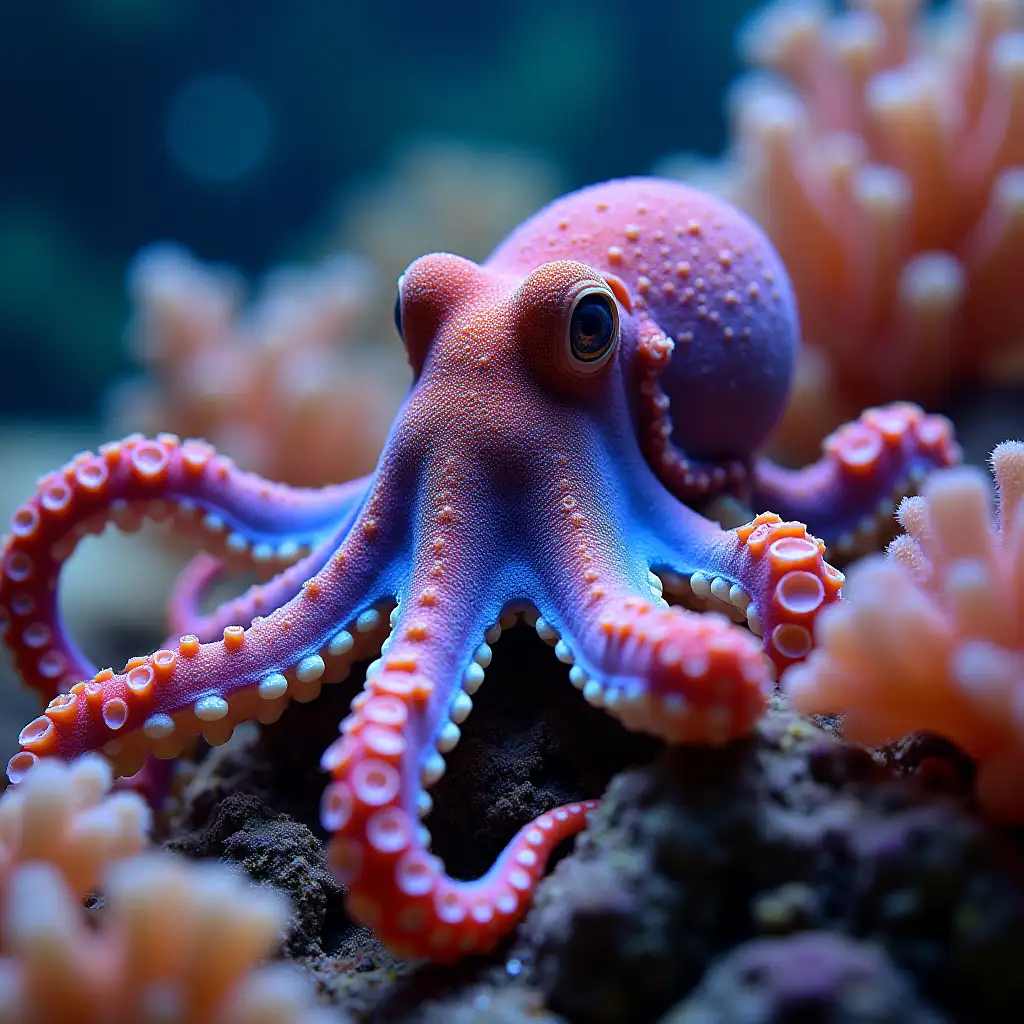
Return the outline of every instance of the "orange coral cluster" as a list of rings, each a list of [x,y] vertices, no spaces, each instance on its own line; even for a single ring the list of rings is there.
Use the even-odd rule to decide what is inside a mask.
[[[129,328],[129,340],[151,377],[129,383],[114,395],[114,412],[120,426],[149,433],[168,430],[187,436],[205,436],[246,468],[298,486],[315,486],[359,476],[373,467],[402,396],[406,375],[398,352],[360,342],[374,281],[368,268],[355,257],[334,257],[313,268],[279,270],[268,278],[260,296],[244,311],[240,277],[231,270],[205,265],[180,248],[160,244],[141,252],[128,275],[134,312]]]
[[[745,58],[760,69],[734,87],[735,157],[726,175],[710,182],[759,219],[778,248],[793,279],[808,344],[779,441],[795,457],[812,453],[823,434],[862,406],[899,398],[934,404],[964,378],[999,378],[1024,369],[1024,306],[1016,272],[1024,260],[1024,33],[1014,31],[1024,20],[1021,0],[953,0],[941,15],[921,14],[922,0],[859,0],[838,16],[814,0],[776,0],[753,18],[740,39]]]
[[[171,1024],[322,1024],[339,1019],[317,1006],[313,989],[286,965],[256,966],[272,951],[286,920],[287,903],[274,892],[256,889],[221,864],[192,864],[163,854],[143,852],[150,815],[140,796],[125,792],[109,795],[112,771],[99,755],[88,755],[69,765],[53,759],[0,799],[0,1020],[30,1024],[134,1024],[159,1020]],[[82,897],[98,887],[103,889],[106,904],[95,927],[86,920]]]
[[[923,496],[904,500],[898,514],[906,533],[891,543],[887,557],[873,556],[856,567],[844,592],[847,599],[823,613],[817,627],[818,646],[806,663],[791,670],[787,677],[788,691],[797,708],[807,713],[844,713],[843,732],[850,738],[874,746],[917,731],[938,734],[958,744],[977,761],[976,790],[980,805],[994,818],[1024,822],[1024,442],[1006,442],[995,449],[992,459],[999,495],[997,517],[990,516],[990,486],[980,470],[966,467],[940,471],[926,485]]]

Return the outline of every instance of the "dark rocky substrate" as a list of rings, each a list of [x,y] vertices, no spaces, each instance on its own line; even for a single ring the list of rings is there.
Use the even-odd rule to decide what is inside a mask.
[[[970,766],[945,744],[921,738],[879,754],[848,745],[777,703],[754,736],[724,750],[672,749],[628,732],[584,703],[546,647],[530,630],[518,629],[504,635],[444,779],[436,786],[430,825],[437,851],[457,878],[481,874],[524,821],[563,801],[606,793],[591,826],[561,858],[537,891],[533,907],[516,933],[495,954],[446,968],[397,960],[345,916],[341,891],[326,869],[317,806],[323,780],[316,761],[333,737],[357,683],[329,688],[314,704],[292,707],[277,725],[261,731],[248,726],[192,769],[164,822],[166,847],[187,855],[236,861],[257,881],[275,886],[291,897],[296,911],[280,951],[316,976],[324,1000],[355,1021],[545,1022],[694,1024],[992,1022],[1024,1019],[1024,861],[1019,836],[988,828],[969,807]]]

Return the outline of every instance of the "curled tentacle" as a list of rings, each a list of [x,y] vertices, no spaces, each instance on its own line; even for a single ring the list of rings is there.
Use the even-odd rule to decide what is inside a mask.
[[[439,858],[429,852],[429,840],[418,823],[411,793],[420,788],[413,775],[435,771],[436,752],[422,760],[408,738],[407,722],[422,715],[423,698],[408,689],[412,681],[407,675],[382,670],[364,692],[368,696],[344,724],[345,736],[327,751],[323,762],[335,778],[324,791],[321,814],[323,826],[333,834],[327,853],[334,873],[348,888],[346,904],[351,917],[373,929],[395,954],[451,962],[466,954],[489,952],[522,915],[553,849],[564,839],[582,830],[597,801],[582,801],[551,810],[519,830],[484,876],[469,882],[450,878]]]
[[[320,491],[301,491],[273,484],[241,471],[203,442],[162,435],[153,440],[133,437],[75,457],[64,468],[43,479],[35,496],[15,511],[0,557],[0,622],[6,621],[5,638],[14,655],[16,667],[26,682],[47,697],[96,672],[65,631],[59,614],[57,585],[61,567],[84,536],[101,532],[109,522],[131,532],[146,518],[195,529],[226,558],[233,552],[269,567],[291,564],[361,504],[368,486],[363,480]]]
[[[674,441],[670,399],[664,390],[662,376],[669,366],[675,343],[649,319],[641,325],[637,342],[640,406],[638,425],[640,446],[654,473],[679,500],[689,503],[703,502],[725,493],[745,492],[749,481],[748,460],[739,458],[721,461],[696,459],[684,452]]]
[[[202,644],[196,636],[183,636],[174,646],[129,661],[121,673],[104,670],[53,698],[44,712],[23,729],[19,739],[22,749],[8,764],[8,777],[17,782],[41,756],[70,758],[86,750],[102,749],[112,760],[119,774],[134,774],[149,753],[161,758],[177,757],[188,737],[201,733],[212,745],[226,742],[238,722],[255,719],[265,723],[276,721],[292,699],[302,702],[316,698],[323,683],[344,680],[353,661],[377,650],[384,630],[378,605],[386,603],[382,559],[387,559],[391,539],[373,520],[367,520],[363,529],[353,528],[327,565],[303,586],[297,597],[247,628],[226,626],[221,639]]]
[[[557,539],[546,581],[547,595],[539,602],[543,617],[535,624],[540,636],[555,645],[556,658],[570,666],[570,679],[592,705],[604,708],[631,729],[649,732],[671,742],[724,743],[748,733],[762,713],[773,686],[772,673],[754,638],[719,615],[702,615],[669,606],[662,600],[660,581],[650,573],[647,562],[615,538],[614,521],[603,514],[610,501],[587,502],[587,512],[575,498],[585,481],[572,482],[567,476],[555,492],[558,500],[547,513]],[[699,526],[697,535],[716,536],[722,533],[683,506],[670,502],[675,513]]]
[[[755,639],[720,614],[686,611],[626,591],[596,599],[589,615],[579,616],[569,607],[538,621],[539,632],[555,644],[557,658],[571,666],[570,679],[590,704],[605,709],[632,730],[648,732],[672,743],[724,744],[749,733],[764,711],[774,680]]]
[[[455,881],[429,851],[429,835],[417,820],[431,812],[429,789],[445,773],[445,754],[454,748],[492,655],[488,643],[507,598],[499,571],[492,577],[480,572],[471,555],[474,537],[495,532],[494,510],[467,501],[485,476],[451,456],[437,462],[429,484],[424,484],[410,579],[401,592],[393,629],[341,729],[342,735],[327,749],[320,764],[333,778],[322,799],[322,824],[332,835],[328,853],[334,871],[348,888],[347,907],[353,918],[375,929],[394,952],[444,961],[491,949],[523,913],[552,849],[564,838],[582,829],[593,803],[582,802],[549,812],[518,832],[485,876],[472,881]]]
[[[653,498],[660,515],[661,552],[652,565],[658,574],[653,584],[671,597],[704,609],[722,612],[739,623],[745,622],[762,641],[763,649],[779,675],[795,662],[802,661],[812,649],[817,617],[825,606],[839,599],[845,576],[825,561],[825,543],[810,534],[802,522],[786,522],[774,513],[761,513],[750,522],[732,530],[720,530],[689,511]]]
[[[204,615],[202,609],[204,601],[210,591],[229,571],[227,563],[222,559],[205,552],[199,552],[179,575],[172,589],[168,605],[168,626],[170,635],[192,633],[205,640],[204,631],[194,626]]]
[[[428,790],[445,772],[444,754],[454,749],[491,655],[484,636],[499,607],[484,594],[477,594],[442,555],[446,546],[431,539],[432,555],[399,604],[393,633],[341,727],[342,735],[325,753],[321,764],[333,777],[322,801],[322,824],[332,835],[328,853],[334,872],[348,888],[347,907],[353,918],[374,929],[395,953],[450,962],[465,954],[489,951],[522,914],[552,850],[563,839],[582,829],[595,802],[581,802],[552,810],[519,831],[483,878],[462,882],[449,877],[439,859],[429,853],[429,837],[417,821],[432,809]],[[429,571],[439,565],[448,571],[432,576]],[[447,575],[455,585],[444,585]]]
[[[208,614],[202,612],[202,603],[207,593],[230,569],[225,561],[205,553],[196,556],[179,577],[172,592],[169,611],[170,636],[166,646],[172,646],[178,636],[186,633],[194,635],[204,642],[216,639],[227,626],[236,624],[248,625],[256,618],[285,604],[299,594],[304,583],[324,566],[345,535],[347,524],[343,524],[338,532],[324,541],[308,555],[289,566],[268,581],[251,586],[243,593],[226,601]]]
[[[958,463],[961,452],[953,437],[951,425],[944,417],[925,414],[919,407],[904,402],[866,410],[859,419],[837,429],[822,443],[823,455],[818,462],[798,470],[783,469],[764,457],[755,461],[752,500],[754,507],[775,509],[783,518],[803,521],[827,543],[830,556],[847,559],[877,548],[891,536],[896,527],[894,511],[904,497],[916,494],[928,471]]]

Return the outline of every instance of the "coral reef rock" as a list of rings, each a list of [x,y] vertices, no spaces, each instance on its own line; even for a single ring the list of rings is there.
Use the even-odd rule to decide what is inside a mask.
[[[882,951],[869,945],[826,932],[808,932],[789,937],[757,940],[742,944],[715,964],[692,996],[660,1020],[661,1024],[781,1024],[941,1024],[942,1018],[922,1004]]]
[[[1010,1019],[1024,1011],[1024,979],[1011,968],[1024,954],[1024,875],[1021,861],[996,834],[951,801],[930,796],[892,775],[864,749],[846,745],[777,705],[752,739],[723,750],[669,749],[655,764],[617,776],[588,831],[539,889],[512,956],[543,991],[547,1005],[569,1019],[590,1024],[651,1020],[696,986],[714,959],[748,939],[821,928],[872,941],[915,981],[921,994],[960,1020]]]

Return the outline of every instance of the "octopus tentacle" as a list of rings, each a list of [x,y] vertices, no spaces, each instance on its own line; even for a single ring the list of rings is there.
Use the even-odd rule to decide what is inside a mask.
[[[387,604],[386,564],[381,565],[381,532],[374,523],[353,528],[326,567],[306,583],[297,597],[244,630],[240,625],[225,628],[221,639],[204,644],[194,636],[183,636],[176,645],[128,662],[121,674],[105,670],[53,698],[43,714],[24,727],[19,738],[21,749],[7,766],[11,781],[19,781],[41,756],[72,757],[86,750],[101,749],[111,758],[119,774],[132,775],[150,753],[160,758],[177,757],[188,738],[201,732],[211,745],[226,742],[238,722],[255,719],[266,724],[277,720],[292,699],[305,703],[318,695],[323,683],[344,680],[353,661],[377,651],[386,630],[380,606]]]
[[[596,802],[584,801],[552,810],[520,830],[484,876],[468,882],[450,878],[439,858],[429,853],[429,833],[416,821],[431,811],[428,789],[442,776],[445,766],[443,755],[458,743],[459,725],[470,711],[470,696],[484,676],[480,661],[455,654],[449,634],[432,628],[432,617],[421,618],[422,605],[398,616],[392,644],[354,702],[352,712],[342,724],[342,735],[325,753],[321,764],[333,776],[321,803],[321,823],[332,835],[327,853],[334,873],[348,889],[346,903],[350,917],[375,930],[395,954],[450,962],[466,954],[489,951],[522,914],[552,850],[563,839],[581,830]]]
[[[962,453],[953,438],[951,423],[942,416],[925,414],[920,408],[907,402],[866,410],[856,421],[843,425],[823,441],[821,460],[797,471],[783,468],[762,457],[755,460],[752,487],[752,506],[776,510],[783,518],[801,520],[826,541],[830,557],[849,558],[877,548],[895,529],[894,511],[904,497],[916,494],[926,474],[933,469],[957,464]]]
[[[288,567],[266,582],[251,586],[243,593],[226,601],[207,614],[202,612],[202,603],[206,594],[231,568],[224,560],[203,552],[192,560],[176,581],[170,598],[168,620],[172,639],[184,633],[196,635],[203,642],[216,639],[227,625],[238,624],[247,625],[259,616],[292,600],[301,590],[304,583],[323,568],[349,529],[345,523],[337,533],[324,541],[308,555]]]
[[[697,614],[624,589],[596,600],[586,615],[574,615],[572,606],[551,613],[537,623],[542,636],[554,643],[557,658],[570,666],[570,679],[592,706],[603,708],[632,730],[651,733],[669,742],[720,745],[747,734],[763,712],[774,682],[755,639],[717,613]]]
[[[230,571],[226,561],[207,552],[200,552],[188,564],[175,581],[168,602],[168,627],[171,634],[193,633],[203,639],[209,639],[204,635],[205,631],[195,625],[205,618],[202,608],[205,597],[217,582]]]
[[[674,346],[674,341],[651,320],[644,320],[640,326],[637,341],[637,363],[639,402],[638,435],[641,448],[653,471],[674,496],[687,503],[704,502],[724,493],[742,492],[749,484],[749,468],[747,460],[738,458],[716,462],[694,459],[681,450],[672,440],[673,426],[670,399],[663,389],[661,378],[670,361]]]
[[[619,517],[606,513],[615,506],[611,494],[592,494],[599,472],[580,473],[574,484],[568,473],[552,489],[557,501],[547,511],[555,546],[546,552],[549,563],[544,580],[547,592],[539,603],[543,615],[535,625],[540,636],[554,645],[556,658],[570,666],[570,680],[592,705],[604,708],[631,729],[653,733],[670,742],[724,743],[748,732],[762,712],[773,685],[771,673],[755,639],[719,615],[702,615],[667,605],[638,545],[625,543],[616,524]],[[686,518],[701,522],[700,531],[709,533],[714,529],[691,510],[673,501],[673,506]]]
[[[212,587],[230,571],[236,569],[256,570],[265,580],[276,571],[291,580],[302,574],[302,579],[323,566],[333,549],[329,541],[321,543],[319,560],[307,564],[300,572],[289,574],[288,569],[301,563],[310,546],[293,538],[282,541],[274,552],[273,561],[268,561],[259,545],[246,545],[242,550],[237,546],[221,558],[208,551],[199,552],[179,575],[173,587],[168,606],[169,627],[172,633],[192,632],[203,637],[204,632],[218,632],[219,628],[212,618],[205,623],[202,608],[205,599]],[[270,592],[257,587],[250,588],[245,595],[245,604],[240,598],[224,604],[223,614],[231,613],[233,622],[248,622],[273,600],[280,604],[294,596],[297,591],[297,584],[290,590],[283,587]],[[336,509],[335,535],[343,533],[357,512],[368,488],[368,477],[348,482],[334,489],[339,500]]]
[[[754,634],[762,638],[762,646],[777,674],[806,657],[813,645],[816,618],[823,608],[839,599],[845,576],[825,560],[825,545],[800,522],[786,521],[774,513],[763,513],[738,528],[723,530],[663,495],[650,495],[649,500],[658,518],[658,540],[651,566],[657,575],[652,582],[655,590],[663,588],[667,596],[682,603],[725,614],[738,623],[745,622]]]
[[[460,882],[447,875],[440,860],[429,853],[429,834],[417,821],[432,808],[427,791],[445,772],[444,754],[454,749],[491,655],[486,639],[502,609],[501,586],[484,587],[472,561],[473,539],[487,533],[486,513],[471,500],[476,488],[460,477],[473,473],[450,457],[436,480],[422,489],[424,501],[411,581],[401,593],[392,631],[341,729],[342,735],[325,752],[321,766],[334,777],[323,796],[321,822],[332,835],[328,853],[335,873],[348,886],[347,907],[352,917],[376,931],[394,952],[448,962],[468,953],[488,951],[521,915],[552,849],[564,838],[582,829],[594,804],[581,802],[549,812],[519,831],[483,878]]]
[[[102,447],[97,454],[81,453],[60,470],[43,479],[35,496],[15,511],[0,556],[0,622],[18,670],[27,683],[48,697],[96,671],[67,634],[59,615],[57,585],[61,568],[83,536],[101,532],[110,521],[123,530],[137,529],[145,517],[198,528],[226,554],[234,550],[271,565],[280,560],[287,564],[362,502],[368,485],[362,480],[317,492],[294,491],[241,472],[203,441],[180,441],[175,435],[161,435],[152,441],[136,436]]]

